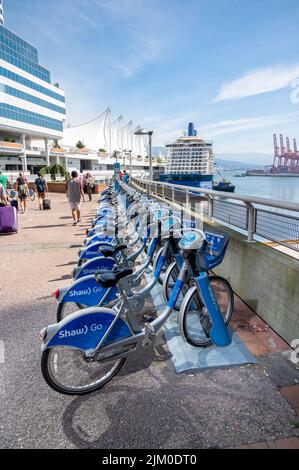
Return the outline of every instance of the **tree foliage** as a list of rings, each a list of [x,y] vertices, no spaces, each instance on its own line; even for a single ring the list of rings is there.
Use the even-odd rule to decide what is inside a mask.
[[[70,179],[70,175],[69,173],[63,166],[56,163],[54,164],[43,168],[40,172],[43,176],[47,174],[50,174],[52,180],[56,180],[56,176],[59,175],[62,177],[66,179]]]
[[[84,143],[80,140],[76,143],[76,148],[80,149],[84,149],[85,147]]]

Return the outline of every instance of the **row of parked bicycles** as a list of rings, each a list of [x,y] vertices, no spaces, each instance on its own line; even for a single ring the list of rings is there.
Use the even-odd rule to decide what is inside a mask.
[[[44,378],[50,387],[59,393],[71,395],[83,395],[96,391],[106,384],[120,371],[128,356],[133,356],[141,349],[146,350],[154,345],[157,334],[171,315],[176,314],[181,334],[185,341],[195,347],[206,347],[212,344],[222,347],[228,346],[231,342],[228,326],[234,309],[234,298],[230,284],[223,278],[213,275],[211,271],[223,261],[230,237],[225,233],[199,230],[195,220],[187,220],[183,213],[171,210],[169,206],[159,203],[136,191],[123,182],[118,192],[111,186],[102,193],[95,216],[82,248],[78,254],[77,265],[73,272],[74,282],[67,288],[57,290],[55,294],[58,303],[56,323],[41,330],[42,352],[41,365]],[[156,315],[145,310],[157,284],[162,286],[164,306]]]

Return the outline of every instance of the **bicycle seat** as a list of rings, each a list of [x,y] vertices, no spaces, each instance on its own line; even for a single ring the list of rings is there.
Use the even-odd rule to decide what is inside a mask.
[[[127,249],[127,245],[120,245],[118,246],[113,246],[107,247],[109,246],[104,247],[100,247],[100,251],[104,256],[108,258],[108,257],[113,256],[118,253],[126,249]]]
[[[118,282],[120,280],[124,278],[133,274],[133,270],[131,269],[122,269],[124,270],[112,271],[106,271],[98,273],[95,276],[96,282],[106,288],[114,287]]]

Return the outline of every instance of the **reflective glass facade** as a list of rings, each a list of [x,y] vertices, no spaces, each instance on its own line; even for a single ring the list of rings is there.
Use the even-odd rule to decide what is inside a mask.
[[[0,117],[30,124],[37,126],[46,128],[61,132],[63,131],[63,125],[61,121],[54,119],[35,113],[3,103],[0,103]]]
[[[50,83],[50,72],[38,64],[38,53],[36,49],[16,35],[0,25],[0,58],[48,83]]]
[[[0,75],[12,80],[27,87],[37,91],[57,100],[62,101],[60,102],[65,103],[65,97],[50,90],[36,83],[6,69],[0,66]]]
[[[0,67],[0,90],[1,94],[0,105],[0,118],[5,119],[2,125],[15,128],[26,133],[31,131],[57,137],[63,133],[63,122],[65,118],[65,98],[63,92],[59,93],[59,89],[54,87],[51,83],[51,79],[50,72],[39,64],[39,58],[37,49],[12,32],[0,24],[0,60],[2,60]],[[0,0],[0,9],[2,3]],[[10,124],[7,120],[11,120]]]
[[[0,85],[0,91],[1,91],[11,96],[13,96],[27,101],[37,105],[41,106],[59,113],[65,114],[65,109],[55,105],[51,103],[16,89],[9,86],[5,85],[4,86]]]

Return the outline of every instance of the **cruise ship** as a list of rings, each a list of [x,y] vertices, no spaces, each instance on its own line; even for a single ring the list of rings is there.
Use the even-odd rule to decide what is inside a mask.
[[[189,123],[188,132],[173,143],[166,145],[168,153],[165,173],[160,176],[160,181],[168,183],[201,188],[212,189],[215,170],[214,167],[214,161],[213,142],[205,140],[197,134],[193,123]]]

